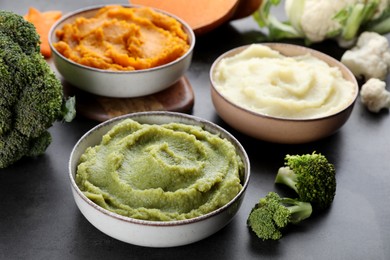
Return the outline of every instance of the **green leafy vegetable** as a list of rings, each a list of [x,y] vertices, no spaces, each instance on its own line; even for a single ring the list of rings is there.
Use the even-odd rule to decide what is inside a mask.
[[[285,160],[285,166],[279,169],[275,179],[275,183],[284,184],[297,192],[300,200],[312,203],[314,205],[319,209],[324,209],[330,206],[334,200],[336,189],[336,181],[334,165],[330,163],[324,155],[313,152],[312,154],[296,155],[286,155]]]
[[[276,192],[270,192],[257,203],[251,211],[247,220],[247,224],[258,237],[264,240],[279,240],[282,236],[282,229],[291,224],[297,224],[311,216],[312,212],[311,204],[307,202],[302,202],[295,199],[287,198],[281,198]]]
[[[57,120],[71,121],[75,114],[74,99],[65,100],[61,84],[41,54],[39,48],[39,36],[32,24],[24,20],[22,16],[6,11],[0,11],[0,168],[4,168],[14,163],[25,156],[36,156],[43,153],[51,142],[51,137],[47,129]]]

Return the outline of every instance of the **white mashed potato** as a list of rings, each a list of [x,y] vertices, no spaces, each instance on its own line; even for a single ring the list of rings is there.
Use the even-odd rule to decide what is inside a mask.
[[[326,63],[310,55],[286,57],[264,45],[254,44],[236,55],[222,59],[216,66],[213,78],[217,90],[230,101],[246,109],[263,114],[276,117],[297,119],[304,118],[315,118],[329,115],[339,111],[349,105],[355,94],[353,83],[344,79],[338,67],[331,67]]]

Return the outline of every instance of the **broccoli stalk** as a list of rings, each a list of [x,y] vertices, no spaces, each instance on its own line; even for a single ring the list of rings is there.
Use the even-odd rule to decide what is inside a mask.
[[[281,198],[276,192],[269,192],[265,197],[260,199],[259,203],[257,203],[251,211],[247,220],[247,224],[258,237],[264,240],[279,240],[282,236],[282,229],[286,227],[290,224],[297,224],[311,216],[312,212],[312,207],[310,203],[306,202],[302,202],[295,199],[287,198]]]
[[[71,121],[75,115],[74,99],[65,100],[61,83],[57,78],[40,52],[39,47],[39,37],[33,25],[25,20],[22,16],[6,11],[0,11],[0,168],[4,168],[27,156],[35,156],[44,153],[51,141],[51,137],[47,130],[57,120]]]
[[[333,164],[329,163],[325,156],[313,152],[312,154],[298,155],[286,155],[285,160],[285,167],[280,168],[275,178],[275,183],[283,184],[293,189],[298,194],[300,201],[310,202],[311,204],[319,209],[324,209],[330,206],[334,199],[336,190],[336,184],[335,169]]]

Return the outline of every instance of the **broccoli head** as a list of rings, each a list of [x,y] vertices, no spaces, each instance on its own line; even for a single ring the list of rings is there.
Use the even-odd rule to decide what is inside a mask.
[[[43,153],[51,142],[51,136],[47,130],[57,120],[71,121],[75,115],[74,98],[65,99],[61,83],[57,78],[44,58],[40,53],[39,46],[39,37],[33,25],[25,20],[22,16],[6,11],[0,11],[0,168],[4,168],[14,163],[25,156],[36,156]]]
[[[282,236],[282,229],[286,227],[290,224],[296,224],[311,216],[312,210],[311,204],[307,202],[302,202],[295,199],[287,198],[281,198],[276,192],[269,192],[265,197],[260,199],[259,203],[257,203],[251,211],[247,220],[247,224],[258,237],[264,240],[279,240]]]
[[[312,154],[298,155],[286,155],[285,160],[285,166],[279,169],[275,179],[275,183],[284,184],[296,191],[301,201],[309,202],[318,209],[324,209],[330,206],[334,199],[336,190],[336,184],[335,169],[333,164],[329,163],[326,157],[320,154],[313,152]]]
[[[0,10],[0,31],[5,34],[14,42],[21,48],[24,53],[29,54],[39,52],[39,44],[40,38],[35,29],[34,25],[25,21],[24,17],[19,16],[12,12]]]

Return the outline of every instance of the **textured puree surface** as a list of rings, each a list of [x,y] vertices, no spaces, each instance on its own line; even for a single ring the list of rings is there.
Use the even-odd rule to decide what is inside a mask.
[[[140,219],[162,221],[188,219],[208,213],[223,206],[236,196],[242,188],[240,181],[240,175],[243,170],[243,164],[234,147],[230,142],[199,127],[176,123],[157,125],[141,124],[128,118],[115,126],[102,138],[102,142],[97,146],[88,148],[81,157],[76,176],[78,185],[88,198],[104,208],[122,215]]]
[[[188,37],[181,25],[176,19],[148,8],[132,8],[113,5],[99,9],[95,16],[90,18],[82,17],[76,19],[73,23],[65,24],[62,29],[55,31],[59,41],[53,45],[63,56],[83,65],[100,69],[126,71],[146,69],[156,67],[174,61],[186,53],[189,48]]]
[[[339,112],[350,104],[355,95],[355,89],[353,83],[343,78],[340,68],[330,66],[325,62],[309,54],[305,55],[290,57],[285,56],[267,46],[254,44],[234,56],[224,58],[219,62],[213,75],[217,90],[230,101],[249,110],[271,116],[286,118],[317,118]]]

